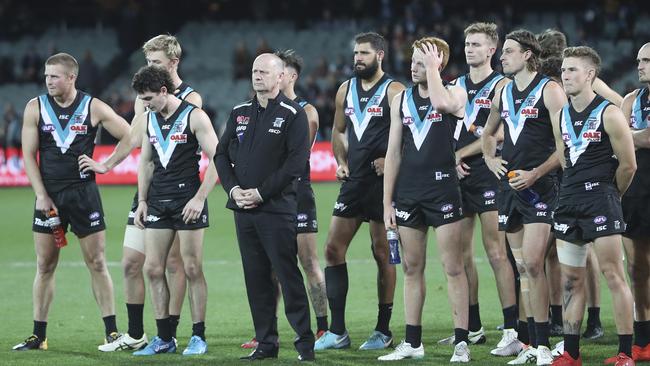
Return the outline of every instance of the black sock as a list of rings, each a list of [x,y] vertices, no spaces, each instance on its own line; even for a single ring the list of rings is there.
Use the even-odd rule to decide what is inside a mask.
[[[527,320],[527,327],[529,335],[530,343],[530,345],[534,347],[536,349],[538,345],[537,341],[535,324],[534,319],[533,317],[528,317]]]
[[[204,342],[205,340],[205,323],[203,322],[197,322],[199,323],[194,323],[192,327],[192,336],[196,336],[200,337]]]
[[[406,328],[405,337],[405,341],[410,344],[412,348],[416,348],[420,347],[421,343],[422,326],[421,326],[408,325],[407,323]]]
[[[623,353],[627,355],[627,356],[631,358],[632,356],[632,342],[633,336],[630,334],[626,334],[624,335],[618,335],[619,341],[619,346],[618,353]]]
[[[328,320],[327,316],[324,316],[320,317],[316,317],[317,325],[317,331],[327,331],[328,329]]]
[[[348,289],[348,274],[346,262],[344,263],[339,265],[326,267],[324,272],[326,281],[326,290],[332,319],[330,328],[331,332],[338,335],[342,335],[346,331],[345,320],[345,314],[346,300]]]
[[[640,347],[644,347],[650,343],[650,321],[634,321],[634,331],[635,339],[634,344]]]
[[[600,313],[600,307],[590,307],[588,308],[588,312],[587,325],[590,326],[601,326]]]
[[[168,318],[158,319],[156,319],[156,322],[158,335],[163,341],[168,342],[172,340],[171,329],[170,321],[169,316]]]
[[[128,335],[135,339],[141,339],[144,333],[143,326],[143,318],[144,304],[132,304],[126,303],[128,318]]]
[[[479,331],[482,326],[480,316],[479,308],[479,304],[477,303],[469,306],[468,319],[468,330],[471,331]]]
[[[564,334],[564,351],[569,353],[570,354],[572,358],[577,360],[580,354],[579,351],[579,346],[580,336],[578,335],[568,334]]]
[[[517,329],[518,333],[518,340],[524,344],[529,345],[530,341],[528,329],[528,323],[525,321],[519,320]]]
[[[551,322],[554,326],[555,325],[563,326],[562,307],[562,305],[552,305],[550,306],[551,310]]]
[[[109,316],[103,317],[103,319],[105,327],[105,332],[106,336],[110,335],[112,333],[117,332],[116,320],[116,316],[115,315],[111,315]]]
[[[538,347],[539,346],[545,346],[550,348],[549,335],[550,331],[549,333],[550,327],[548,322],[535,322],[536,342]]]
[[[504,329],[516,329],[517,327],[517,317],[518,317],[516,304],[506,308],[502,309],[504,321]]]
[[[392,336],[392,335],[389,329],[389,325],[392,313],[393,303],[388,303],[386,304],[378,304],[378,316],[376,325],[375,330],[380,332],[385,335]]]
[[[469,332],[468,330],[460,328],[454,328],[454,332],[455,338],[454,344],[457,344],[464,341],[465,343],[469,344],[468,336]]]
[[[33,323],[34,323],[33,328],[33,334],[35,335],[42,341],[46,339],[46,334],[47,322],[34,320]]]
[[[179,324],[180,319],[180,315],[169,315],[170,324],[171,336],[174,338],[176,338],[177,333],[177,329]]]

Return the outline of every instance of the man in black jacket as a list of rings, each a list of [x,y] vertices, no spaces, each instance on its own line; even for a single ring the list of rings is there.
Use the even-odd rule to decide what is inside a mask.
[[[297,179],[303,170],[309,155],[309,130],[305,112],[298,104],[280,93],[279,88],[283,73],[283,62],[274,54],[262,54],[253,62],[252,81],[256,96],[252,99],[233,108],[215,157],[215,161],[222,184],[229,197],[227,207],[233,210],[247,289],[258,345],[255,351],[243,358],[253,360],[278,357],[278,338],[275,297],[271,274],[272,267],[276,273],[282,287],[287,318],[298,336],[295,345],[299,353],[299,360],[313,360],[314,335],[310,327],[309,305],[302,277],[297,265],[296,222],[297,207],[296,194]]]

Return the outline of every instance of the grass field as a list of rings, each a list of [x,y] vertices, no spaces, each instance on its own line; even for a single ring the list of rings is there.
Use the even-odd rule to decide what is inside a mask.
[[[105,354],[95,350],[103,336],[103,323],[90,289],[90,280],[75,239],[69,235],[70,244],[62,251],[56,279],[56,292],[49,316],[48,331],[49,350],[42,352],[11,352],[11,347],[29,335],[32,329],[31,289],[35,268],[31,228],[34,198],[30,188],[0,189],[0,241],[3,254],[0,258],[0,365],[111,365],[240,364],[239,357],[247,353],[238,346],[253,335],[251,318],[246,297],[240,258],[236,243],[232,213],[224,208],[225,194],[219,186],[209,197],[211,227],[206,231],[204,265],[209,291],[206,332],[209,347],[207,355],[189,358],[179,355],[163,355],[138,359],[126,352]],[[348,255],[350,286],[346,319],[353,344],[351,349],[317,353],[317,363],[325,365],[356,365],[377,364],[376,358],[386,352],[362,352],[356,350],[373,329],[376,319],[376,268],[371,256],[367,230],[364,226],[353,242]],[[435,341],[450,334],[452,325],[443,273],[437,256],[434,238],[430,234],[427,275],[427,294],[423,322],[423,342],[426,348],[426,358],[412,364],[447,364],[452,352],[452,347],[436,345]],[[107,222],[107,257],[115,288],[118,327],[126,332],[127,321],[120,261],[124,226],[134,187],[101,187]],[[476,258],[481,284],[480,296],[481,314],[488,339],[487,345],[471,347],[473,363],[479,365],[504,365],[508,359],[489,356],[489,350],[500,338],[500,332],[494,330],[502,318],[492,272],[477,234]],[[602,318],[607,336],[597,342],[583,343],[583,364],[602,364],[603,359],[616,353],[617,339],[612,317],[610,296],[603,282]],[[324,244],[331,213],[331,208],[338,192],[338,184],[314,184],[320,224],[319,245]],[[281,308],[279,314],[281,350],[277,364],[296,363],[296,353],[292,346],[293,335]],[[397,343],[404,335],[402,273],[400,268],[391,325]],[[178,332],[181,352],[191,335],[189,308],[186,300]],[[157,332],[148,297],[145,309],[145,330],[151,338]]]

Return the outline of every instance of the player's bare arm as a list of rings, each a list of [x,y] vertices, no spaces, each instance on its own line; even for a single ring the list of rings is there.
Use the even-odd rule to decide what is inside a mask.
[[[610,138],[610,142],[614,153],[618,161],[618,166],[615,175],[615,180],[620,196],[622,196],[630,185],[637,167],[635,154],[633,144],[632,135],[629,130],[626,120],[622,111],[617,106],[608,106],[603,115],[604,124],[604,128]]]
[[[345,95],[349,81],[345,81],[339,88],[336,95],[335,104],[335,111],[331,139],[333,152],[338,165],[336,176],[338,180],[346,180],[349,176],[350,172],[348,167],[347,156],[346,125],[344,110]]]
[[[207,115],[203,110],[195,109],[190,116],[190,126],[197,139],[202,150],[207,156],[209,160],[209,164],[203,181],[197,192],[194,196],[185,206],[182,211],[183,219],[186,223],[197,220],[203,210],[204,205],[208,195],[215,186],[217,179],[216,167],[214,163],[214,157],[218,143],[218,139]]]
[[[25,170],[36,196],[35,209],[46,214],[52,209],[58,211],[52,200],[49,196],[43,183],[37,160],[37,156],[39,148],[39,133],[38,129],[39,113],[38,100],[35,98],[28,102],[25,108],[23,116],[22,141],[22,150]]]
[[[400,117],[400,102],[404,92],[400,92],[392,99],[391,106],[391,121],[389,135],[388,146],[385,160],[384,173],[384,189],[383,193],[384,221],[386,229],[397,229],[394,206],[392,205],[393,199],[393,195],[395,188],[395,184],[401,163],[402,130],[403,126]]]

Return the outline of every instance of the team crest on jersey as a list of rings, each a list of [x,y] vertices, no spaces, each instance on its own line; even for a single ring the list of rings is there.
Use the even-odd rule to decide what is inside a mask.
[[[593,142],[601,142],[601,132],[599,131],[587,131],[582,134],[582,137],[584,141]]]
[[[407,126],[410,125],[414,123],[414,119],[413,118],[409,116],[406,116],[402,118],[402,123]]]
[[[599,124],[599,120],[597,118],[593,117],[589,117],[586,122],[585,124],[586,128],[590,130],[594,130],[598,128]]]
[[[284,123],[285,119],[280,117],[277,117],[273,123],[273,127],[277,128],[281,128],[282,124]]]

